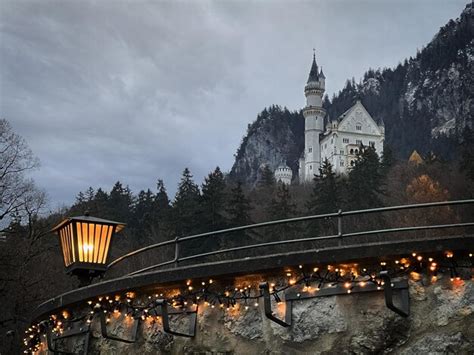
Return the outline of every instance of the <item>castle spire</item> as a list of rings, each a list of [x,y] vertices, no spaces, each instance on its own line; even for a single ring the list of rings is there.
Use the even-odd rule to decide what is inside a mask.
[[[315,53],[315,49],[313,49],[313,60],[307,83],[312,82],[318,81],[319,78],[318,73],[318,67],[316,62]]]
[[[321,69],[319,75],[319,76],[321,79],[325,79],[325,75],[324,75],[322,66],[321,65]]]

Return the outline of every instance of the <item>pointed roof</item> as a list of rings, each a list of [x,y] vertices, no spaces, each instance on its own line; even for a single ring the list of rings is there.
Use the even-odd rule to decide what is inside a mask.
[[[409,163],[411,163],[415,165],[419,165],[423,163],[424,161],[422,157],[420,155],[416,150],[414,150],[408,159]]]
[[[313,53],[313,60],[307,83],[312,82],[318,81],[319,78],[318,73],[318,68],[315,57],[315,53]]]
[[[319,76],[321,79],[325,79],[326,78],[323,72],[322,66],[319,74]]]
[[[360,100],[357,100],[355,104],[351,106],[348,110],[341,114],[337,120],[339,121],[339,127],[343,126],[344,121],[348,119],[353,111],[357,108],[359,108],[363,110],[368,118],[372,121],[375,129],[377,130],[378,134],[382,134],[381,133],[379,126],[374,119],[367,110]]]

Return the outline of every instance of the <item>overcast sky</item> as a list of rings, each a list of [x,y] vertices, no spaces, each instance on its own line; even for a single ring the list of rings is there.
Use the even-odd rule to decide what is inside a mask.
[[[53,208],[62,203],[71,203],[78,192],[92,186],[109,190],[117,179],[129,185],[134,192],[148,188],[155,189],[157,179],[161,177],[172,195],[184,167],[190,168],[197,182],[218,165],[225,171],[229,171],[236,151],[248,125],[264,107],[277,103],[294,111],[304,105],[303,89],[310,67],[314,46],[318,63],[324,67],[328,95],[343,88],[346,78],[355,77],[357,81],[369,67],[393,67],[430,41],[439,28],[452,18],[457,18],[468,0],[355,1],[135,1],[106,0],[98,1],[0,0],[0,116],[10,121],[15,131],[24,137],[41,161],[41,168],[33,175],[38,185],[48,192]]]

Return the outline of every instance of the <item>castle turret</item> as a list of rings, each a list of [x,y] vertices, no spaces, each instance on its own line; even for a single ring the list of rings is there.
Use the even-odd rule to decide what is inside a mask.
[[[323,120],[325,115],[325,111],[322,107],[322,99],[325,88],[325,77],[322,71],[318,72],[318,68],[314,53],[312,64],[307,83],[305,87],[306,105],[303,110],[303,114],[305,118],[305,142],[304,165],[304,172],[300,172],[300,176],[305,182],[312,181],[315,174],[319,174],[321,156],[320,149],[319,136],[323,131]]]
[[[275,171],[274,176],[275,176],[275,180],[277,183],[281,183],[285,184],[290,185],[292,180],[292,171],[286,164],[282,163],[278,167]]]

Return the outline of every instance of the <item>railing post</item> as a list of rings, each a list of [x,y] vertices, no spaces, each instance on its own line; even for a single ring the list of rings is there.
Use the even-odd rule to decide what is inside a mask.
[[[175,267],[178,267],[179,257],[179,237],[176,237],[175,240],[175,255],[174,259]]]
[[[337,223],[338,221],[338,238],[339,236],[338,243],[340,247],[342,244],[342,235],[343,237],[342,228],[342,220],[343,214],[342,216],[342,211],[340,208],[338,211]]]

